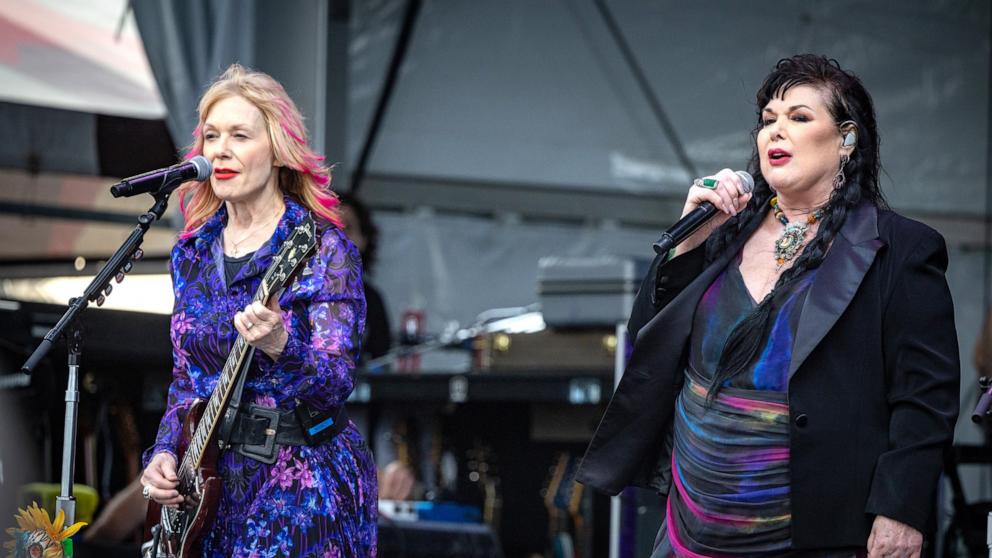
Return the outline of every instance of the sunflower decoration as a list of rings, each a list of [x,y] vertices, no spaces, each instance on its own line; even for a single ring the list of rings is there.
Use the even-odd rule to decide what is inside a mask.
[[[79,522],[63,529],[65,517],[64,510],[59,510],[53,523],[46,511],[33,502],[27,509],[19,509],[19,513],[15,517],[19,528],[8,528],[7,533],[13,536],[15,540],[7,542],[4,546],[10,553],[6,558],[72,558],[72,542],[70,537],[79,531],[87,523]]]

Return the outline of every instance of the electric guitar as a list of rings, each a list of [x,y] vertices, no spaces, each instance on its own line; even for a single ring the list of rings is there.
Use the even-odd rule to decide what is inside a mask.
[[[178,450],[180,462],[177,471],[179,482],[178,490],[185,500],[177,507],[164,507],[150,500],[146,520],[146,543],[142,545],[142,557],[147,558],[191,558],[201,554],[202,538],[213,522],[222,487],[222,481],[217,472],[217,460],[220,449],[217,438],[217,428],[231,395],[253,354],[253,348],[239,335],[223,368],[214,390],[208,402],[198,399],[193,402],[183,423]],[[263,278],[253,300],[264,304],[288,285],[317,246],[316,228],[312,219],[306,219],[283,244]]]
[[[587,535],[588,530],[581,509],[583,493],[583,486],[575,482],[574,478],[580,460],[569,452],[559,452],[554,464],[549,468],[549,479],[541,493],[548,513],[549,541],[549,554],[551,558],[579,558],[588,555],[589,541]]]

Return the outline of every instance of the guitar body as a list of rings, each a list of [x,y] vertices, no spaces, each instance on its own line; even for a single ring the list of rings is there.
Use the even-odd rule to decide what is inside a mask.
[[[208,443],[204,449],[201,467],[184,477],[191,479],[188,483],[180,482],[179,490],[185,501],[176,508],[164,507],[153,501],[149,501],[146,523],[146,540],[153,538],[152,525],[159,528],[159,553],[150,555],[145,558],[192,558],[201,555],[203,537],[213,523],[223,484],[217,472],[218,449],[216,444]],[[183,425],[179,446],[179,459],[181,464],[206,406],[206,402],[198,399],[192,404]]]

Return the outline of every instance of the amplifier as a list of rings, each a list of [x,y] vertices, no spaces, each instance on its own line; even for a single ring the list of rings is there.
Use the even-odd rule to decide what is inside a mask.
[[[553,330],[547,329],[533,333],[492,333],[481,336],[475,341],[478,369],[500,372],[565,373],[587,372],[592,373],[612,372],[617,341],[614,328],[581,330]]]
[[[538,291],[545,323],[552,327],[599,326],[612,327],[627,320],[640,283],[650,266],[650,260],[616,256],[599,256],[595,257],[544,257],[538,261]]]

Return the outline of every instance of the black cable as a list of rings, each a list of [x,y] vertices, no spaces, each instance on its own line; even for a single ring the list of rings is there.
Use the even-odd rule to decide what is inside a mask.
[[[678,159],[688,172],[690,177],[699,176],[699,173],[689,157],[677,134],[676,129],[669,119],[625,38],[616,20],[610,11],[604,0],[594,0],[610,32],[622,54],[656,119],[669,140]]]
[[[351,176],[350,192],[355,193],[359,190],[365,176],[370,155],[376,143],[386,111],[395,88],[396,80],[412,39],[414,26],[421,7],[421,0],[408,0],[404,14],[400,32],[396,42],[384,83],[358,160]]]

